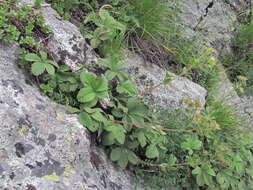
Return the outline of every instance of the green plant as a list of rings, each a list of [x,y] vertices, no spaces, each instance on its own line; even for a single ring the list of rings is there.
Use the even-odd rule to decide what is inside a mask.
[[[175,4],[178,0],[169,2],[165,0],[134,0],[129,2],[129,11],[127,14],[128,16],[132,15],[134,18],[128,20],[133,22],[129,24],[134,27],[133,31],[142,38],[150,40],[155,44],[157,40],[161,40],[160,44],[165,42],[164,41],[170,40],[171,36],[176,34],[176,27],[178,20],[177,14],[180,7],[175,7]],[[174,3],[174,6],[170,6],[173,5]]]
[[[55,62],[49,59],[48,58],[47,53],[43,51],[40,51],[40,58],[37,54],[31,53],[30,53],[25,56],[25,60],[30,62],[34,62],[33,63],[31,67],[31,70],[32,74],[36,75],[36,76],[40,75],[46,71],[50,74],[52,75],[55,74],[55,67],[58,67],[58,64]]]
[[[9,15],[6,10],[10,7],[8,3],[5,3],[1,2],[0,7],[0,39],[2,39],[7,42],[11,42],[18,39],[20,33],[16,27],[8,22],[8,17]]]
[[[128,75],[124,72],[121,71],[128,66],[126,64],[125,62],[121,60],[119,56],[109,56],[109,57],[102,59],[99,60],[99,61],[101,64],[103,66],[109,69],[105,72],[106,79],[111,80],[115,78],[116,77],[121,81],[128,79]]]
[[[89,102],[90,103],[93,105],[95,105],[99,99],[105,98],[108,97],[108,82],[106,78],[102,76],[103,77],[97,77],[95,74],[87,72],[85,74],[84,72],[80,74],[80,78],[82,83],[84,86],[79,92],[77,96],[77,98],[80,102],[85,103]]]
[[[85,15],[94,10],[98,8],[99,8],[100,5],[97,0],[48,0],[49,3],[51,3],[53,8],[57,10],[57,11],[63,18],[67,20],[74,16],[75,18],[75,11],[78,10],[76,11],[82,14],[80,15]]]
[[[23,40],[22,44],[26,43],[24,41],[28,42],[26,44],[31,45],[35,45],[34,39],[32,39],[31,40],[34,29],[37,28],[39,32],[44,33],[46,34],[50,32],[50,31],[46,25],[42,15],[40,14],[35,14],[32,12],[32,8],[26,5],[25,5],[21,8],[17,8],[15,5],[15,1],[14,1],[10,3],[8,2],[0,2],[0,39],[1,39],[7,42],[10,42]]]
[[[251,19],[251,22],[245,24],[241,24],[241,25],[235,38],[233,44],[233,53],[224,55],[223,58],[223,64],[226,68],[228,74],[230,78],[234,83],[236,88],[239,95],[252,95],[253,93],[253,77],[252,79],[253,71],[253,63],[252,65],[253,57],[253,50],[252,46],[253,40],[253,22]]]
[[[250,171],[253,164],[251,138],[238,126],[242,126],[236,116],[230,108],[221,104],[222,103],[210,99],[207,108],[201,113],[194,108],[189,107],[184,112],[183,110],[173,113],[162,113],[159,119],[163,126],[187,129],[194,129],[193,133],[168,134],[168,140],[165,146],[167,150],[159,156],[159,160],[149,160],[137,173],[148,181],[150,185],[160,189],[171,189],[176,186],[179,189],[194,189],[200,187],[204,189],[252,189],[253,176]],[[177,165],[176,161],[181,163]]]
[[[153,109],[145,103],[138,93],[138,89],[131,81],[128,75],[122,71],[126,65],[122,60],[120,53],[122,38],[117,36],[127,35],[125,26],[136,25],[138,29],[138,35],[147,37],[152,35],[148,32],[153,30],[153,34],[158,34],[162,29],[161,23],[153,28],[147,29],[153,24],[144,19],[151,11],[156,10],[153,15],[157,14],[157,7],[161,7],[163,1],[137,1],[129,2],[125,8],[126,2],[121,0],[110,0],[116,7],[115,12],[105,10],[105,5],[96,12],[91,13],[87,20],[95,25],[92,37],[93,44],[101,50],[117,42],[117,47],[106,52],[99,63],[106,68],[97,75],[83,69],[73,73],[69,67],[57,64],[49,58],[43,47],[34,40],[33,35],[37,28],[42,32],[48,31],[44,25],[43,19],[37,15],[35,21],[31,8],[26,6],[19,12],[7,3],[0,2],[0,20],[0,27],[3,31],[1,38],[12,41],[18,36],[18,41],[23,47],[21,54],[21,65],[32,70],[32,74],[36,76],[41,75],[37,79],[40,83],[40,88],[53,99],[60,103],[73,106],[66,111],[70,114],[76,113],[80,123],[89,129],[96,137],[97,142],[104,146],[112,161],[116,162],[121,167],[131,169],[151,186],[158,189],[198,189],[223,190],[252,189],[253,179],[253,163],[251,138],[242,130],[243,124],[228,106],[223,105],[210,97],[205,108],[201,109],[198,101],[185,100],[186,107],[170,113]],[[205,77],[215,76],[216,59],[212,55],[213,49],[205,49],[199,54],[188,55],[190,48],[184,47],[182,43],[180,48],[175,45],[177,63],[184,65],[180,71],[180,75],[193,77],[195,71],[204,76],[201,80],[205,84],[209,84]],[[157,85],[168,85],[174,76],[168,73],[163,82]],[[4,29],[8,24],[16,27],[10,34],[11,38],[5,36],[9,35]],[[59,1],[69,5],[81,5],[85,1]],[[115,15],[121,11],[125,11],[124,18],[120,18]],[[145,95],[153,91],[158,86],[154,86],[145,91]],[[65,7],[65,11],[70,12],[74,7]],[[140,10],[147,10],[147,14],[142,15]],[[132,17],[128,14],[132,11],[136,14]],[[159,20],[151,18],[156,25]],[[20,31],[19,36],[13,31]],[[15,17],[18,23],[13,23]],[[164,45],[170,50],[171,46]]]
[[[93,22],[97,27],[95,31],[93,32],[92,37],[91,44],[93,48],[94,48],[98,47],[99,44],[104,41],[113,41],[117,36],[124,35],[126,30],[126,27],[122,24],[114,19],[107,10],[104,9],[106,8],[101,7],[98,13],[93,12],[88,15],[84,21],[84,23]]]

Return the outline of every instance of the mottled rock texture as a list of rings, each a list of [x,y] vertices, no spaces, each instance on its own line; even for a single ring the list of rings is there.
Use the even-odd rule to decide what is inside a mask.
[[[217,50],[217,54],[218,59],[221,54],[227,51],[231,51],[231,41],[234,36],[236,28],[239,26],[238,17],[238,13],[247,13],[251,6],[249,6],[253,3],[249,0],[204,0],[206,1],[198,0],[188,0],[182,2],[183,10],[181,17],[183,22],[185,26],[185,36],[191,38],[195,38],[198,45],[202,46],[211,47]],[[245,118],[246,126],[251,128],[253,124],[253,115],[247,112],[253,108],[252,104],[249,103],[251,98],[240,98],[237,94],[232,84],[229,80],[225,72],[223,67],[221,65],[220,70],[220,81],[214,89],[213,92],[209,92],[209,94],[213,94],[215,96],[220,100],[226,104],[233,106],[241,116]]]
[[[231,46],[231,40],[233,37],[235,31],[239,24],[238,21],[238,13],[242,13],[242,11],[246,11],[250,9],[251,0],[187,0],[182,2],[182,8],[183,6],[182,14],[180,14],[182,20],[185,26],[185,36],[188,38],[195,38],[197,44],[202,45],[210,46],[220,51],[227,50],[229,51]]]
[[[127,173],[114,167],[112,163],[107,160],[105,154],[94,145],[87,130],[78,123],[75,115],[65,115],[65,108],[52,102],[44,96],[37,89],[17,66],[18,46],[0,43],[0,170],[0,189],[19,190],[134,190],[134,184]],[[184,10],[181,17],[186,26],[186,37],[192,37],[197,36],[196,43],[203,44],[213,47],[220,51],[224,49],[229,49],[233,31],[237,25],[236,18],[236,13],[247,8],[247,1],[237,0],[233,1],[219,0],[186,0],[183,4]],[[49,41],[49,49],[53,54],[55,59],[71,67],[74,71],[80,68],[80,64],[97,63],[97,57],[82,37],[77,27],[61,18],[53,9],[45,4],[38,11],[43,13],[47,23],[53,31]],[[181,105],[184,98],[199,99],[204,105],[206,90],[184,78],[175,78],[170,85],[157,89],[153,92],[154,102],[160,102],[160,105],[169,110]],[[140,89],[144,90],[145,85],[157,84],[163,80],[165,71],[156,66],[146,63],[139,57],[132,55],[126,60],[129,64],[129,72],[135,79]],[[221,83],[220,90],[220,99],[228,94],[225,89],[235,93],[230,83],[225,77],[225,82]],[[238,100],[241,105],[246,104],[243,108],[247,113],[252,113],[252,107],[245,107],[250,105],[235,95],[233,106]],[[20,5],[24,3],[33,4],[35,0],[21,0]]]
[[[211,92],[216,98],[220,100],[224,103],[233,107],[233,108],[243,119],[245,123],[245,127],[251,130],[252,132],[253,122],[253,98],[251,97],[242,97],[244,98],[239,97],[235,89],[234,88],[232,83],[228,78],[225,72],[224,71],[220,73],[220,81],[217,85],[213,90],[213,92]]]
[[[50,50],[57,60],[69,66],[74,70],[78,70],[82,64],[92,63],[94,66],[97,62],[97,56],[81,35],[77,27],[69,22],[62,20],[60,16],[47,4],[42,4],[42,7],[36,11],[38,12],[42,12],[46,21],[46,23],[52,30],[52,34],[48,44]],[[150,99],[156,106],[169,110],[173,110],[181,106],[184,99],[189,98],[200,101],[203,106],[205,103],[205,97],[207,93],[205,89],[185,78],[178,78],[172,81],[171,85],[159,87],[154,92]],[[145,90],[153,84],[156,84],[162,81],[165,75],[165,71],[157,66],[153,65],[152,67],[150,63],[145,64],[142,58],[136,54],[130,56],[126,61],[129,66],[128,70],[132,77],[136,79],[136,83],[141,90]],[[20,5],[25,4],[34,5],[34,0],[21,0]],[[147,85],[148,82],[151,85]]]
[[[17,66],[17,60],[19,49],[17,45],[4,44],[0,41],[0,189],[17,190],[134,190],[134,184],[127,173],[114,167],[112,163],[106,160],[107,156],[101,151],[96,148],[94,143],[91,141],[90,136],[86,129],[78,123],[75,115],[69,115],[65,114],[66,108],[52,102],[46,97],[40,94],[39,90],[32,84],[22,71]]]
[[[75,71],[81,68],[83,64],[93,64],[97,62],[97,56],[90,46],[86,42],[79,30],[75,25],[67,21],[60,17],[56,11],[47,4],[43,3],[40,8],[35,11],[43,14],[46,24],[51,28],[52,32],[48,40],[47,48],[53,56],[56,61],[59,61],[64,64],[70,66],[73,71]],[[36,0],[19,0],[19,6],[26,4],[33,6],[35,1]]]
[[[202,106],[206,105],[205,104],[205,100],[207,93],[206,89],[194,83],[186,78],[176,76],[171,73],[173,79],[171,81],[168,85],[162,85],[156,88],[151,92],[147,98],[150,104],[157,108],[161,108],[168,111],[172,111],[183,106],[185,99],[189,99],[199,101]],[[126,62],[128,63],[128,67],[127,71],[130,75],[133,80],[138,86],[138,90],[142,93],[146,91],[148,92],[151,88],[159,84],[165,79],[166,71],[154,64],[152,64],[146,61],[140,56],[136,54],[131,54],[127,57]]]

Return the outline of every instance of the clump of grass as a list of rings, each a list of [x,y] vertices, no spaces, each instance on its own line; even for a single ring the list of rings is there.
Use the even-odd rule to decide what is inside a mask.
[[[168,2],[167,0],[134,0],[130,1],[130,6],[132,6],[132,12],[134,16],[138,21],[138,25],[134,28],[136,28],[135,31],[141,38],[152,40],[152,42],[159,40],[166,40],[171,38],[176,32],[176,26],[178,22],[178,13],[179,7],[175,6],[175,4],[172,6],[169,5],[173,2]],[[174,0],[173,3],[177,2],[179,2]]]
[[[242,128],[243,124],[241,119],[236,115],[230,107],[225,105],[211,97],[210,96],[206,108],[200,113],[194,111],[193,107],[179,110],[173,113],[160,113],[160,117],[158,116],[157,121],[160,121],[162,126],[170,128],[181,129],[193,128],[194,132],[189,134],[175,133],[168,134],[166,147],[167,151],[161,153],[159,159],[153,160],[146,160],[146,163],[136,171],[138,179],[144,179],[148,185],[155,189],[161,189],[165,190],[170,189],[182,190],[195,189],[220,189],[225,190],[229,189],[233,190],[250,188],[253,179],[249,172],[248,168],[252,167],[252,148],[250,138]],[[235,166],[236,162],[240,165],[240,168]]]
[[[231,81],[235,83],[235,86],[240,96],[241,95],[248,95],[252,96],[253,94],[253,18],[249,23],[243,24],[242,23],[235,38],[233,44],[233,52],[229,54],[226,54],[223,58],[223,63],[226,68],[226,69]]]

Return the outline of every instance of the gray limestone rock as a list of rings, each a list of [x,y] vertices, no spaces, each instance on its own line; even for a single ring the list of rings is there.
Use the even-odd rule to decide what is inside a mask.
[[[238,12],[246,12],[250,7],[250,3],[253,3],[249,0],[208,0],[204,1],[200,0],[188,0],[182,2],[183,8],[181,18],[185,26],[185,36],[190,38],[195,37],[196,43],[201,46],[211,47],[217,50],[216,55],[219,60],[219,56],[226,51],[231,51],[231,41],[234,36],[234,32],[239,24],[237,20]],[[209,92],[209,94],[213,94],[216,98],[220,100],[224,103],[233,106],[238,113],[245,119],[246,124],[249,128],[252,127],[253,119],[253,115],[250,113],[246,113],[252,111],[253,106],[248,99],[243,99],[238,96],[236,91],[233,86],[233,85],[229,80],[222,66],[220,66],[221,70],[220,75],[220,81],[212,92]]]
[[[226,0],[189,0],[185,1],[182,1],[182,12],[180,15],[182,21],[185,26],[185,36],[188,38],[195,38],[197,44],[205,45],[210,47],[210,46],[220,51],[223,50],[230,50],[231,44],[231,39],[233,38],[234,32],[236,28],[239,24],[237,21],[238,11],[242,12],[248,9],[250,0],[232,0],[234,1]]]
[[[167,85],[162,85],[157,88],[150,93],[148,98],[149,104],[153,105],[156,108],[161,108],[168,111],[172,111],[178,108],[182,107],[185,99],[189,99],[199,101],[202,106],[206,105],[205,104],[205,98],[207,94],[206,89],[191,81],[183,77],[179,77],[174,74],[173,80]],[[138,89],[141,93],[157,85],[163,81],[167,72],[155,64],[153,64],[144,61],[142,57],[136,54],[130,54],[125,60],[128,65],[127,72],[129,73],[133,80],[137,85]]]
[[[39,90],[35,87],[32,84],[17,65],[17,58],[19,50],[17,44],[5,44],[0,41],[0,145],[0,189],[17,190],[133,190],[134,188],[132,180],[126,172],[114,167],[112,163],[107,160],[107,156],[101,150],[97,149],[92,141],[90,136],[86,129],[77,122],[76,115],[69,115],[65,114],[66,107],[54,103],[46,97],[40,94]]]
[[[211,93],[212,94],[218,99],[222,101],[224,103],[233,107],[238,114],[243,118],[245,123],[245,127],[251,130],[252,130],[253,124],[253,98],[251,97],[246,97],[240,98],[237,93],[233,86],[233,85],[226,75],[225,71],[224,71],[220,73],[220,81],[216,86]]]
[[[70,66],[73,71],[75,71],[81,68],[83,64],[93,64],[97,63],[97,55],[87,43],[76,26],[68,21],[62,19],[56,11],[47,4],[43,3],[40,8],[35,11],[37,12],[41,12],[45,19],[46,24],[49,26],[52,31],[47,45],[48,49],[51,53],[56,61],[59,61],[66,65]],[[33,6],[35,1],[36,0],[19,0],[19,6],[26,4]]]

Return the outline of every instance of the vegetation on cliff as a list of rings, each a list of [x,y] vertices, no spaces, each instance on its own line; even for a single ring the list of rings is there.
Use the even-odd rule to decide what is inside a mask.
[[[80,27],[85,37],[101,56],[100,63],[104,70],[97,74],[90,72],[85,68],[74,72],[67,66],[53,61],[50,53],[47,49],[47,37],[50,33],[50,29],[46,26],[42,15],[33,11],[34,8],[27,6],[20,8],[15,5],[16,1],[0,1],[0,39],[9,42],[18,42],[22,48],[20,55],[20,66],[30,71],[44,93],[59,103],[71,106],[67,113],[78,113],[78,120],[94,134],[98,144],[104,147],[112,161],[116,162],[120,167],[129,169],[136,175],[136,179],[147,182],[152,188],[163,189],[235,189],[253,189],[253,161],[251,137],[243,131],[243,122],[231,109],[209,96],[205,108],[201,109],[198,101],[185,100],[186,107],[171,113],[163,111],[155,111],[143,101],[139,94],[138,88],[132,83],[128,75],[122,71],[126,66],[123,60],[124,54],[122,49],[129,49],[138,53],[150,62],[154,63],[152,51],[158,52],[158,57],[164,57],[167,63],[161,62],[159,66],[171,68],[178,74],[189,78],[209,89],[217,82],[217,60],[212,54],[214,49],[206,48],[196,51],[194,43],[182,36],[178,30],[181,26],[177,15],[180,8],[177,0],[169,2],[162,0],[134,0],[130,1],[116,0],[99,1],[71,0],[48,1],[66,19],[74,20]],[[252,23],[242,26],[236,40],[235,47],[246,54],[234,54],[241,57],[232,58],[243,62],[252,63],[252,53],[250,48],[252,40]],[[244,76],[245,71],[250,72],[249,68],[233,65],[233,70]],[[168,73],[161,85],[168,85],[173,77]],[[109,100],[108,104],[104,106],[102,101]],[[36,1],[36,7],[40,7],[40,1]],[[246,82],[250,89],[251,80]],[[240,67],[243,71],[234,69]]]

